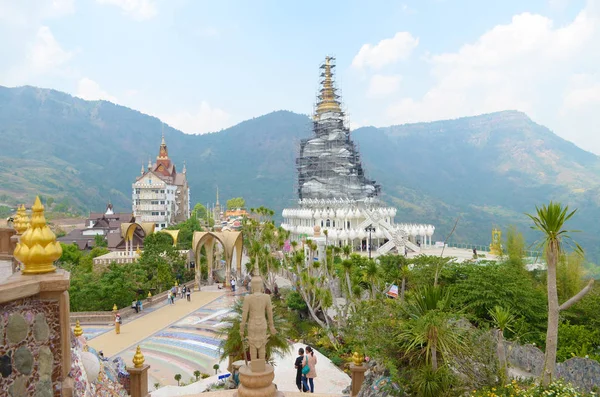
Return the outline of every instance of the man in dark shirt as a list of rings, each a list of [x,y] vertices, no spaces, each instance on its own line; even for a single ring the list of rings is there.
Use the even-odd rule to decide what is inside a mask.
[[[297,369],[296,380],[296,384],[300,392],[306,392],[309,390],[303,389],[302,374],[302,364],[304,356],[304,350],[303,348],[299,348],[298,354],[299,354],[295,361],[295,368]]]

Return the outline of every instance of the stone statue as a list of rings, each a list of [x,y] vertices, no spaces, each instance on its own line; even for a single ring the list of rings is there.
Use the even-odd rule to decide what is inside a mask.
[[[251,286],[252,294],[248,295],[244,298],[242,317],[240,325],[240,332],[243,341],[246,333],[246,321],[248,324],[248,342],[250,349],[252,372],[260,372],[264,371],[265,365],[266,345],[268,340],[267,329],[267,318],[270,332],[274,336],[277,332],[274,326],[272,306],[270,296],[263,292],[263,282],[257,268],[251,281]]]

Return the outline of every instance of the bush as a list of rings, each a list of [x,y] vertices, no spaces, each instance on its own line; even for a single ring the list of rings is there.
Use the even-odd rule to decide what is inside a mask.
[[[503,387],[497,387],[487,388],[471,392],[470,397],[544,397],[587,397],[596,396],[596,393],[587,393],[580,391],[571,385],[559,380],[553,382],[545,389],[541,386],[528,386],[519,384],[515,379],[510,383]]]

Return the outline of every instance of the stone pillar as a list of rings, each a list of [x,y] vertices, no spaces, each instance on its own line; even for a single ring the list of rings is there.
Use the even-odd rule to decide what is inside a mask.
[[[356,365],[353,363],[350,364],[351,376],[351,397],[356,397],[360,391],[361,388],[364,381],[366,369],[368,368],[364,365]]]
[[[130,376],[130,397],[145,397],[149,396],[148,389],[148,373],[149,365],[144,364],[145,359],[138,344],[132,361],[135,366],[126,368]]]
[[[130,376],[130,393],[131,397],[145,397],[149,396],[148,389],[148,369],[151,367],[148,365],[143,365],[141,368],[127,367],[127,371],[129,372]]]

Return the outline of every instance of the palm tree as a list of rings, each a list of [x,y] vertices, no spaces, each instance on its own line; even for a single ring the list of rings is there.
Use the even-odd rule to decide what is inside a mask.
[[[349,258],[352,251],[352,247],[351,246],[346,244],[342,247],[341,247],[343,255],[347,259]]]
[[[499,306],[496,306],[488,311],[496,328],[497,342],[497,354],[501,373],[500,378],[503,385],[508,378],[508,368],[506,358],[506,352],[504,346],[504,330],[512,330],[512,325],[516,318],[511,314],[510,310]]]
[[[377,263],[373,260],[368,260],[367,265],[365,269],[364,277],[371,287],[371,298],[375,300],[376,294],[376,286],[378,279],[379,273],[379,269]]]
[[[215,369],[215,374],[217,374],[220,367],[219,364],[214,364],[213,367],[214,371]]]
[[[219,330],[218,335],[222,340],[220,346],[221,354],[220,359],[222,360],[230,356],[233,361],[244,359],[244,349],[240,334],[240,325],[242,313],[242,308],[243,300],[237,299],[233,306],[231,315],[222,320],[226,325]],[[290,352],[290,346],[285,337],[289,332],[289,325],[283,316],[278,312],[277,308],[274,308],[273,318],[275,327],[278,331],[276,335],[270,335],[266,347],[266,359],[270,360],[275,352],[280,355]]]
[[[548,205],[536,206],[536,214],[526,214],[534,223],[532,229],[542,232],[542,237],[539,243],[545,254],[547,265],[548,320],[544,369],[542,373],[542,384],[545,388],[551,383],[554,376],[556,364],[558,329],[559,311],[569,307],[581,299],[591,288],[593,280],[577,294],[559,307],[556,277],[558,260],[564,253],[565,245],[571,246],[577,254],[583,255],[583,249],[571,239],[570,233],[575,232],[564,229],[565,224],[578,210],[569,211],[569,207],[551,201]]]
[[[402,324],[398,337],[408,356],[421,361],[424,355],[426,365],[431,366],[432,371],[437,371],[441,360],[465,351],[466,345],[463,333],[453,320],[453,315],[449,313],[451,298],[451,291],[438,286],[427,286],[416,291],[411,300],[402,308],[409,319]]]
[[[178,386],[180,385],[180,381],[182,377],[182,375],[180,374],[176,374],[174,377],[175,381],[176,380],[178,384]]]
[[[197,370],[196,369],[193,373],[193,374],[195,378],[197,382],[198,380],[201,375],[201,371]]]

